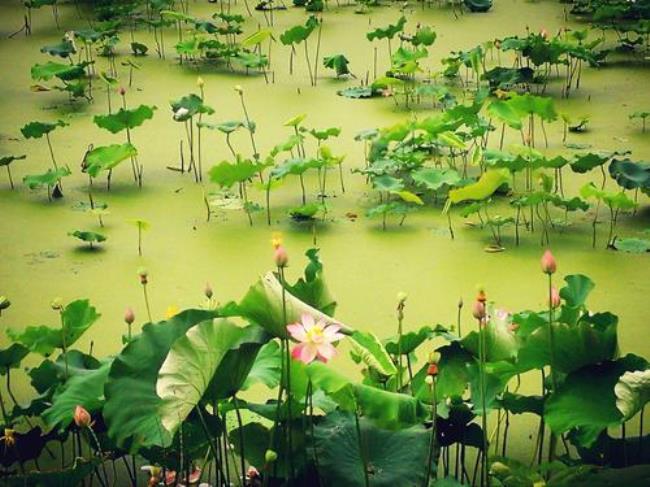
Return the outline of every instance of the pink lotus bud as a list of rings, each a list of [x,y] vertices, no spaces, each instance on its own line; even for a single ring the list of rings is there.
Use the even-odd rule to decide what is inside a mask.
[[[485,303],[482,301],[477,299],[474,303],[472,310],[472,314],[474,318],[481,321],[485,319],[486,315],[486,310]]]
[[[206,285],[204,289],[204,295],[209,299],[211,299],[213,296],[213,290],[210,284],[211,283],[206,283]]]
[[[260,478],[260,474],[258,470],[253,466],[249,466],[248,470],[247,471],[247,478],[250,480]]]
[[[555,273],[557,269],[557,264],[555,259],[551,252],[547,249],[544,253],[541,259],[541,265],[543,272],[550,275]]]
[[[288,260],[288,255],[285,248],[281,245],[275,249],[274,254],[274,259],[277,267],[283,268],[287,266]]]
[[[135,318],[134,312],[132,308],[128,307],[125,312],[124,317],[124,321],[129,325],[130,325],[134,322]]]
[[[77,427],[82,428],[86,428],[91,426],[92,422],[91,415],[86,409],[79,405],[77,405],[74,412],[73,418],[75,423]]]
[[[550,295],[550,301],[549,305],[553,308],[555,308],[559,307],[561,303],[561,299],[558,291],[556,287],[552,285]]]
[[[118,93],[122,96],[125,96],[126,92],[126,88],[125,87],[121,87],[118,89]]]

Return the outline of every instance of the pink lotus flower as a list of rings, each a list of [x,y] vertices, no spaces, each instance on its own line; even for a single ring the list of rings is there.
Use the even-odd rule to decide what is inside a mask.
[[[325,363],[336,355],[336,349],[332,344],[342,339],[343,335],[339,331],[341,327],[335,324],[328,325],[321,321],[315,321],[314,317],[308,314],[301,315],[301,321],[293,324],[287,325],[287,330],[293,339],[300,342],[292,351],[292,357],[303,362],[303,363],[308,364],[317,359]]]

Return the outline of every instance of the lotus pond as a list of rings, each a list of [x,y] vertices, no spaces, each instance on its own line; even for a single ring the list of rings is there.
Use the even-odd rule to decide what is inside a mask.
[[[650,286],[650,135],[645,124],[650,112],[650,1],[448,0],[434,2],[226,0],[7,0],[0,4],[0,61],[3,67],[0,126],[0,250],[0,484],[11,486],[207,485],[214,486],[501,486],[650,485],[650,440],[644,428],[645,405],[650,399],[648,304]]]

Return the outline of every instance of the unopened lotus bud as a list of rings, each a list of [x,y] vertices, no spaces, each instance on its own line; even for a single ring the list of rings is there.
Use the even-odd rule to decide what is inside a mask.
[[[51,301],[50,305],[53,310],[58,311],[62,310],[63,308],[63,304],[62,298],[58,297],[56,297]]]
[[[260,474],[258,470],[253,466],[249,466],[249,467],[246,474],[248,479],[251,480],[255,479],[260,478]]]
[[[457,308],[462,308],[464,304],[463,299],[464,298],[460,297],[457,305],[459,307]]]
[[[204,294],[208,299],[212,299],[213,295],[213,290],[210,284],[211,283],[206,283],[204,290]]]
[[[286,249],[281,245],[275,249],[274,256],[274,260],[277,267],[282,268],[286,267],[288,263],[288,255]]]
[[[148,282],[148,271],[145,267],[140,267],[137,272],[140,279],[140,281],[142,285],[146,285]]]
[[[126,310],[124,313],[124,322],[128,325],[132,325],[135,320],[135,313],[134,313],[132,308],[126,308]]]
[[[199,76],[197,79],[197,85],[199,88],[203,88],[205,84],[205,82],[203,78]]]
[[[555,259],[551,251],[547,249],[544,253],[541,259],[541,267],[544,273],[551,275],[555,273],[557,269],[557,264]]]
[[[561,302],[561,298],[557,289],[555,286],[551,286],[550,297],[550,301],[549,305],[553,308],[556,308],[560,306]]]
[[[397,295],[398,305],[404,305],[407,299],[408,295],[404,292],[399,292]]]
[[[118,89],[118,93],[122,96],[125,96],[126,92],[126,88],[125,87],[121,87]]]
[[[234,89],[240,96],[243,95],[243,87],[242,89],[241,85],[235,85]]]
[[[270,464],[271,463],[275,462],[277,460],[278,456],[276,452],[270,449],[267,449],[265,453],[265,462]]]
[[[425,375],[424,381],[427,385],[431,387],[433,385],[434,381],[434,376],[432,375],[427,375],[426,377]]]
[[[439,371],[437,363],[430,363],[428,366],[427,371],[427,375],[430,376],[434,376],[438,375]]]
[[[90,413],[86,409],[79,405],[77,405],[74,412],[73,418],[75,423],[77,427],[81,428],[85,428],[90,427],[92,423],[92,419]]]
[[[480,320],[484,320],[486,316],[486,309],[485,304],[484,302],[477,299],[474,303],[472,310],[472,314],[475,319]]]

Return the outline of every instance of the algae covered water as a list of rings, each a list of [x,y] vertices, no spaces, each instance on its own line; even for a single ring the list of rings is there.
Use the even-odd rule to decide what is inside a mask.
[[[439,203],[382,228],[381,221],[365,217],[378,196],[357,171],[365,166],[364,143],[353,139],[362,130],[389,126],[413,118],[422,119],[437,111],[423,103],[411,110],[389,98],[351,99],[336,94],[374,76],[375,45],[379,74],[389,69],[386,43],[368,43],[364,33],[405,16],[410,25],[431,25],[438,34],[421,75],[435,78],[444,57],[487,40],[545,30],[551,33],[588,26],[566,15],[562,4],[550,1],[499,0],[488,13],[455,16],[450,8],[422,8],[418,4],[372,9],[360,16],[353,5],[330,3],[323,15],[321,56],[344,53],[356,78],[339,79],[320,65],[316,87],[310,85],[305,56],[300,45],[293,59],[293,74],[289,74],[290,48],[274,43],[268,76],[206,63],[178,61],[172,47],[177,41],[174,29],[165,31],[166,60],[154,55],[152,32],[139,27],[133,39],[150,47],[148,56],[133,58],[126,40],[117,46],[117,68],[130,108],[145,104],[157,106],[153,118],[131,133],[144,169],[142,189],[133,183],[127,163],[114,169],[109,192],[102,176],[94,182],[94,199],[109,206],[102,228],[86,210],[88,179],[79,170],[87,147],[123,142],[121,137],[98,129],[92,117],[107,112],[106,90],[100,79],[93,80],[94,100],[69,102],[65,92],[31,92],[30,66],[50,59],[39,48],[59,42],[64,29],[57,29],[48,9],[33,11],[31,36],[6,37],[23,25],[23,8],[17,1],[0,4],[0,61],[3,66],[0,127],[0,152],[28,155],[11,166],[17,188],[11,192],[7,179],[0,181],[0,205],[2,212],[0,290],[13,304],[2,317],[1,347],[9,345],[4,329],[58,323],[50,306],[52,299],[88,298],[103,316],[76,346],[100,356],[116,354],[122,346],[124,308],[133,307],[137,325],[147,320],[137,269],[147,267],[153,321],[163,319],[169,308],[185,309],[202,304],[205,282],[209,282],[219,303],[238,300],[258,277],[273,268],[271,240],[274,232],[281,232],[289,255],[288,276],[297,279],[307,261],[303,254],[317,242],[329,289],[337,302],[336,318],[345,324],[386,337],[397,333],[396,309],[398,292],[408,293],[403,329],[413,332],[423,325],[455,325],[458,299],[464,300],[463,319],[466,329],[474,326],[469,306],[480,286],[501,309],[540,309],[547,305],[546,277],[539,271],[540,236],[522,231],[520,246],[515,245],[513,228],[504,227],[503,252],[487,253],[490,235],[453,212],[454,239]],[[197,185],[192,176],[167,169],[179,165],[179,142],[187,143],[183,126],[173,120],[169,102],[197,90],[197,77],[204,79],[205,101],[216,110],[211,121],[242,120],[243,113],[235,86],[242,86],[250,116],[255,121],[258,150],[263,154],[292,134],[284,122],[303,113],[307,127],[341,127],[341,136],[328,143],[336,154],[343,154],[343,190],[337,171],[328,172],[327,213],[315,226],[293,221],[288,212],[302,202],[298,179],[290,179],[272,194],[272,222],[268,226],[264,211],[253,213],[251,226],[243,211],[219,211],[207,221],[204,195],[216,188],[207,180]],[[551,246],[558,262],[558,275],[588,274],[597,286],[589,298],[590,308],[617,313],[620,349],[643,356],[650,354],[647,325],[650,263],[647,255],[605,250],[606,219],[598,227],[598,246],[591,248],[593,208],[572,218],[571,226],[552,234]],[[644,61],[614,54],[602,68],[583,68],[581,86],[567,100],[560,96],[560,82],[551,82],[547,90],[559,110],[589,118],[586,132],[568,134],[568,143],[600,150],[630,150],[634,160],[650,160],[650,138],[629,115],[636,110],[650,108],[650,74]],[[50,202],[44,189],[31,191],[19,183],[25,175],[47,170],[50,156],[45,140],[24,140],[19,128],[33,120],[60,120],[70,125],[51,134],[58,163],[70,165],[73,175],[64,180],[64,198]],[[650,222],[648,199],[642,194],[637,212],[621,214],[616,231],[621,237],[646,238]],[[201,151],[204,170],[232,157],[222,133],[203,130]],[[275,12],[273,31],[278,34],[306,19],[302,9]],[[571,153],[563,143],[563,125],[560,121],[546,125],[550,155]],[[78,228],[106,234],[107,241],[91,251],[67,235]],[[59,22],[66,30],[86,26],[71,3],[59,7]],[[573,195],[588,181],[600,182],[600,174],[566,174],[564,191]],[[357,379],[357,369],[344,344],[332,367]],[[189,1],[191,15],[204,19],[219,11],[218,4]],[[533,442],[524,434],[513,440],[513,450],[528,460]],[[250,157],[249,135],[240,130],[231,137],[234,148]],[[318,201],[316,172],[305,177],[307,200]],[[263,12],[256,11],[244,21],[247,34],[265,23]],[[145,219],[151,226],[142,236],[143,256],[138,256],[138,231],[132,219]],[[27,378],[17,376],[17,398],[28,400]],[[525,375],[521,391],[538,390],[539,378]],[[507,131],[504,146],[520,143],[519,133]],[[264,193],[251,187],[249,197],[264,206]],[[538,427],[532,420],[516,418],[523,431]],[[128,58],[138,63],[130,87]],[[107,58],[97,57],[97,72],[107,69]],[[247,13],[240,1],[232,11]],[[497,145],[498,132],[491,135],[491,145]],[[616,189],[615,181],[608,179],[606,188]],[[119,107],[120,96],[113,94],[113,103]],[[497,211],[510,211],[505,203]],[[23,365],[33,365],[31,356]]]

